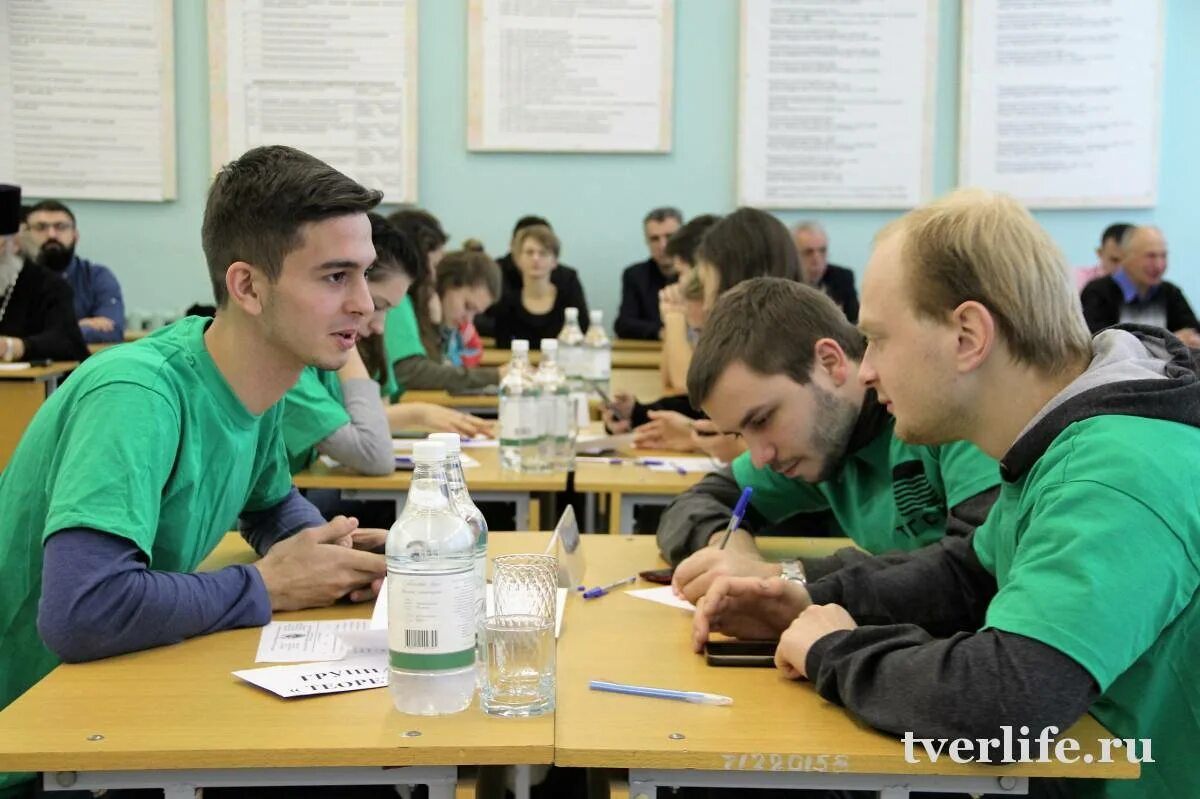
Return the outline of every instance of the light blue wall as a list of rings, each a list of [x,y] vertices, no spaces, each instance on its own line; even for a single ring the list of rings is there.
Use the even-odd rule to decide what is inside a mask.
[[[465,0],[424,0],[420,16],[420,203],[438,215],[457,242],[468,235],[482,239],[494,255],[504,252],[514,218],[527,212],[549,216],[564,241],[563,260],[580,268],[590,303],[614,315],[619,299],[621,266],[646,256],[640,237],[640,216],[653,205],[677,204],[687,214],[730,211],[734,204],[734,157],[736,118],[737,11],[736,0],[677,0],[677,15],[673,149],[669,155],[533,155],[468,153],[465,147]],[[82,230],[81,254],[113,266],[125,287],[128,307],[157,311],[175,310],[211,298],[199,243],[199,229],[208,178],[207,52],[204,4],[196,0],[175,3],[178,201],[162,203],[73,202]],[[1200,185],[1200,160],[1196,156],[1200,109],[1200,4],[1194,0],[1165,0],[1167,29],[1163,97],[1159,205],[1151,211],[1051,211],[1038,214],[1073,263],[1089,263],[1100,231],[1112,221],[1157,222],[1171,240],[1171,276],[1194,298],[1200,298],[1200,217],[1191,193]],[[939,193],[953,187],[956,174],[959,2],[941,0],[935,187]],[[844,211],[819,214],[831,236],[831,258],[862,272],[872,235],[893,213]],[[807,215],[791,211],[780,217],[789,222]]]

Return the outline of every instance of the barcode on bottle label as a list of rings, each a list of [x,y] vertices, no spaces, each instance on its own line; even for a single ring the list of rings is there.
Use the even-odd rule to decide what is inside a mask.
[[[412,648],[437,648],[438,635],[437,630],[423,630],[405,629],[405,642],[407,647]]]

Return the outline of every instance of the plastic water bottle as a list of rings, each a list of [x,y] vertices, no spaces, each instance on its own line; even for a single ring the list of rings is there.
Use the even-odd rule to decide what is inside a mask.
[[[580,327],[578,307],[567,307],[564,312],[564,326],[558,337],[560,367],[566,375],[571,398],[571,403],[576,415],[576,429],[586,427],[590,421],[588,404],[589,392],[585,380],[585,366],[584,335]]]
[[[528,341],[515,339],[512,343],[512,357],[507,374],[500,383],[499,392],[500,461],[502,470],[515,471],[537,471],[540,467],[540,441],[542,428],[538,408],[539,393],[528,360]]]
[[[606,395],[611,397],[611,379],[612,345],[603,326],[603,310],[591,310],[590,315],[590,325],[585,337],[584,348],[587,365],[585,375],[587,381],[601,389]]]
[[[476,535],[451,504],[445,467],[446,447],[438,441],[418,441],[412,446],[415,468],[403,511],[389,531],[386,546],[388,595],[389,687],[397,710],[418,715],[439,715],[460,712],[470,705],[476,685]]]
[[[541,363],[535,378],[540,392],[542,415],[547,433],[543,439],[542,455],[551,470],[572,470],[574,465],[574,446],[576,435],[575,415],[566,377],[558,362],[558,342],[554,339],[542,339],[541,344]]]
[[[458,433],[431,433],[427,439],[442,443],[446,449],[445,467],[451,508],[469,525],[475,541],[474,562],[477,595],[476,600],[476,631],[483,624],[486,614],[486,576],[488,527],[484,516],[470,497],[467,487],[461,459],[461,441]],[[477,664],[482,656],[477,648]]]

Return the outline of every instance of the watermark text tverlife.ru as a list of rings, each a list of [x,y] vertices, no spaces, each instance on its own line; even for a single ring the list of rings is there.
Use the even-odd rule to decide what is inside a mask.
[[[917,746],[922,749],[929,763],[935,763],[944,756],[955,763],[996,763],[1001,764],[1024,763],[1110,763],[1122,757],[1133,763],[1153,763],[1151,739],[1098,739],[1098,752],[1079,754],[1081,744],[1073,738],[1056,738],[1060,731],[1055,725],[1043,728],[1036,738],[1029,738],[1030,730],[1024,725],[1014,732],[1014,727],[1006,725],[1000,727],[1000,738],[918,738],[911,732],[905,732],[903,739],[906,763],[914,764],[920,762]]]

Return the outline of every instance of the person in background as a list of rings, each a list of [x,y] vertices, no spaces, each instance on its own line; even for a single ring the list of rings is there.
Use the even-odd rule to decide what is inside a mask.
[[[480,311],[492,305],[501,289],[501,279],[498,267],[475,240],[468,240],[462,250],[447,254],[438,265],[434,285],[439,301],[439,312],[442,318],[439,328],[439,343],[433,356],[414,352],[393,360],[393,370],[397,381],[408,389],[423,390],[461,391],[496,385],[504,374],[504,367],[466,367],[456,357],[464,345],[457,334],[463,324],[472,322]]]
[[[520,229],[515,238],[513,254],[522,278],[521,289],[503,294],[496,306],[494,316],[496,345],[507,350],[515,338],[529,340],[531,349],[537,349],[542,338],[556,338],[563,326],[565,307],[578,307],[581,328],[586,328],[584,321],[588,316],[588,308],[581,286],[559,288],[551,277],[557,269],[561,245],[559,239],[548,226],[535,225]]]
[[[828,237],[823,227],[817,221],[805,220],[793,225],[792,233],[800,260],[804,282],[825,291],[843,311],[852,323],[858,320],[859,302],[852,270],[828,262]]]
[[[722,217],[710,214],[703,214],[688,221],[667,241],[666,250],[679,279],[659,292],[659,315],[663,323],[662,339],[663,343],[660,367],[664,396],[686,394],[686,376],[699,325],[703,320],[702,301],[702,287],[694,272],[696,252],[703,237]]]
[[[123,342],[125,311],[121,288],[113,272],[107,267],[80,257],[76,252],[80,236],[75,216],[67,206],[56,200],[43,200],[30,207],[27,220],[30,255],[42,266],[63,276],[73,290],[75,311],[85,342],[92,343]]]
[[[523,277],[515,259],[517,237],[523,229],[535,226],[542,226],[554,230],[551,224],[545,217],[534,215],[526,215],[516,221],[510,241],[510,251],[496,260],[502,274],[502,293],[506,296],[518,295],[523,287]],[[584,292],[577,269],[560,262],[551,274],[551,281],[555,288],[570,296],[583,296]],[[476,327],[481,336],[495,336],[495,323],[494,314],[498,306],[494,306],[486,312],[479,314],[474,322]],[[589,322],[588,314],[581,308],[580,323],[582,331],[586,333]]]
[[[1088,283],[1099,278],[1109,276],[1116,272],[1121,267],[1122,257],[1120,242],[1125,235],[1134,225],[1127,223],[1114,223],[1106,228],[1103,232],[1100,246],[1096,249],[1097,263],[1091,266],[1077,267],[1073,270],[1077,289],[1081,293]]]
[[[660,207],[648,212],[643,221],[643,233],[650,257],[627,267],[622,273],[622,293],[619,313],[614,326],[617,336],[630,339],[654,340],[663,338],[663,321],[660,316],[659,293],[678,279],[673,258],[667,251],[668,240],[681,228],[683,221],[681,213],[673,207]]]
[[[1179,286],[1165,280],[1168,252],[1166,239],[1158,227],[1136,226],[1127,230],[1121,241],[1122,265],[1112,275],[1094,280],[1086,286],[1081,296],[1084,317],[1090,331],[1094,333],[1119,323],[1145,324],[1163,328],[1171,331],[1190,347],[1200,348],[1200,323]]]
[[[422,354],[432,358],[438,357],[441,347],[440,325],[441,313],[434,282],[437,266],[445,252],[445,246],[449,239],[437,217],[423,209],[403,209],[388,216],[388,221],[400,231],[423,255],[425,268],[409,289],[408,298],[389,313],[385,333],[385,350],[393,363],[414,354]],[[394,400],[406,389],[405,385],[397,384],[390,372],[384,384],[384,392]]]
[[[22,212],[20,187],[0,184],[0,362],[37,361],[45,359],[63,361],[83,361],[89,354],[76,319],[70,285],[39,263],[22,257],[29,244],[20,233]]]

